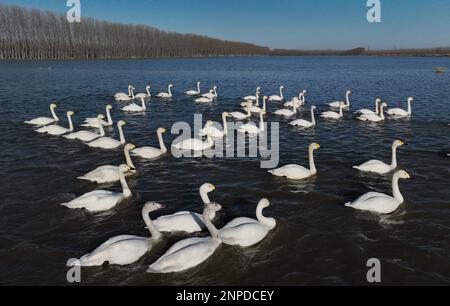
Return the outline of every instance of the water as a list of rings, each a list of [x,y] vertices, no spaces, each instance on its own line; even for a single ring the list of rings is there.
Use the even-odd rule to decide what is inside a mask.
[[[0,62],[1,183],[0,188],[0,284],[66,285],[66,260],[88,253],[110,237],[120,234],[148,235],[140,216],[141,204],[151,200],[163,202],[168,207],[151,217],[183,210],[202,211],[197,187],[206,182],[214,183],[218,188],[210,197],[225,207],[216,223],[219,228],[235,217],[244,216],[253,217],[257,201],[265,196],[275,204],[265,212],[278,220],[278,228],[259,245],[245,250],[222,245],[206,264],[187,272],[173,275],[153,275],[145,273],[149,265],[166,251],[170,245],[187,236],[171,235],[137,263],[126,267],[114,266],[82,269],[82,284],[127,285],[259,285],[366,284],[366,263],[369,258],[380,258],[383,284],[450,284],[450,216],[449,159],[445,153],[449,146],[450,100],[450,73],[437,75],[433,69],[439,65],[450,69],[450,58],[426,58],[307,57],[303,58],[240,58],[73,62]],[[277,94],[279,85],[286,84],[287,97],[296,96],[301,89],[308,88],[308,103],[319,105],[319,111],[326,109],[323,103],[338,100],[348,88],[353,90],[353,108],[373,108],[375,97],[380,96],[392,106],[406,107],[406,97],[415,96],[414,115],[411,120],[388,120],[385,124],[374,125],[359,123],[349,113],[338,123],[320,121],[313,131],[305,131],[288,127],[288,121],[269,116],[269,121],[279,120],[281,129],[280,164],[297,163],[307,165],[306,149],[309,143],[318,141],[323,147],[315,155],[319,176],[303,183],[274,178],[261,168],[258,159],[175,159],[169,156],[154,162],[136,162],[141,175],[130,180],[135,196],[111,212],[93,215],[82,211],[70,211],[58,204],[99,187],[74,178],[104,164],[120,164],[123,159],[121,151],[106,152],[89,148],[78,142],[38,135],[22,121],[48,114],[48,104],[54,99],[59,103],[58,114],[74,109],[76,124],[103,112],[113,93],[125,90],[129,81],[143,93],[145,84],[151,82],[154,92],[165,90],[169,81],[175,84],[175,97],[169,104],[152,98],[146,116],[129,116],[118,111],[120,104],[114,103],[113,117],[125,119],[130,123],[124,128],[128,140],[138,145],[158,145],[155,133],[158,127],[170,128],[177,121],[193,122],[193,113],[202,113],[205,119],[220,120],[221,111],[239,110],[240,97],[253,93],[257,85],[262,86],[266,94]],[[407,203],[393,216],[381,217],[344,208],[345,203],[370,190],[390,193],[390,176],[361,175],[350,167],[372,158],[390,161],[390,143],[397,138],[405,139],[410,145],[399,150],[400,167],[411,173],[414,179],[400,182]],[[203,81],[203,90],[218,83],[220,96],[218,102],[210,106],[196,105],[180,92],[194,87],[196,79]],[[309,106],[299,115],[309,119]],[[119,185],[101,186],[119,191]],[[169,144],[176,136],[166,135]],[[269,104],[270,111],[279,105]]]

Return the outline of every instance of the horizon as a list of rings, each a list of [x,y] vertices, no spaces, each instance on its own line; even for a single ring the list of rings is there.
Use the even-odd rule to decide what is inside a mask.
[[[201,0],[190,1],[170,0],[153,0],[149,1],[137,0],[125,1],[119,0],[109,1],[99,0],[94,3],[81,0],[82,17],[91,17],[96,19],[127,24],[140,24],[155,27],[165,31],[201,35],[224,40],[249,43],[276,49],[307,50],[346,50],[361,47],[372,50],[385,50],[443,48],[450,46],[448,35],[445,30],[450,28],[450,20],[446,17],[450,11],[450,2],[443,0],[424,1],[415,0],[381,1],[381,23],[369,23],[366,18],[367,11],[366,0],[351,0],[338,4],[330,0],[318,0],[313,5],[310,1],[270,0],[262,2],[255,0],[246,0],[243,4],[236,0],[230,0],[226,2]],[[1,4],[16,5],[66,14],[68,9],[65,0],[0,0]],[[240,8],[239,12],[234,9],[237,4]],[[276,18],[283,15],[282,19]]]

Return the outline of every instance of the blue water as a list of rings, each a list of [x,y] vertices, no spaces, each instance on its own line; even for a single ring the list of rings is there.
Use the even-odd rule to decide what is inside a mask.
[[[182,210],[202,211],[201,202],[197,190],[202,183],[209,182],[218,186],[211,199],[222,204],[223,210],[216,224],[219,228],[235,217],[244,216],[252,217],[258,200],[265,196],[275,204],[264,213],[277,219],[277,228],[258,246],[246,249],[221,246],[206,263],[188,272],[170,275],[153,275],[145,273],[148,267],[174,243],[187,235],[170,235],[137,263],[124,267],[112,266],[82,269],[82,284],[129,285],[260,285],[366,284],[367,259],[378,258],[382,264],[383,284],[450,284],[450,191],[449,187],[450,159],[446,154],[450,146],[450,73],[436,74],[434,69],[440,65],[450,71],[450,58],[307,57],[265,57],[118,61],[82,61],[0,62],[1,183],[0,188],[0,284],[66,284],[67,259],[81,256],[91,251],[110,237],[121,234],[148,235],[140,216],[141,205],[147,201],[160,201],[168,208],[153,214],[152,218]],[[406,97],[415,96],[412,119],[391,120],[375,125],[358,122],[350,111],[340,122],[319,121],[312,132],[291,128],[286,120],[268,114],[268,122],[280,122],[280,165],[292,163],[307,165],[306,149],[309,143],[318,142],[323,146],[316,154],[318,176],[304,183],[275,178],[262,169],[258,158],[176,159],[170,156],[151,162],[135,161],[140,175],[129,180],[135,196],[108,213],[94,215],[81,211],[69,211],[58,204],[98,188],[120,191],[119,185],[99,186],[76,180],[76,177],[104,164],[119,164],[124,161],[121,151],[106,152],[89,148],[81,143],[39,135],[22,121],[49,114],[48,106],[54,99],[59,104],[58,113],[66,124],[64,113],[73,109],[76,126],[86,118],[102,113],[106,104],[113,103],[113,118],[129,121],[124,130],[128,141],[140,146],[148,145],[157,146],[156,129],[161,126],[169,129],[177,121],[193,122],[193,113],[201,113],[205,118],[220,121],[222,111],[239,110],[240,97],[254,93],[256,86],[262,86],[265,95],[277,94],[280,84],[286,85],[286,96],[293,97],[302,89],[308,89],[307,105],[297,117],[309,119],[309,104],[317,105],[319,112],[327,109],[324,103],[342,99],[347,88],[352,90],[352,109],[373,108],[375,98],[380,97],[394,107],[406,108]],[[345,203],[372,189],[390,194],[391,176],[360,175],[352,166],[373,158],[390,161],[390,144],[397,138],[406,140],[410,145],[399,150],[399,167],[409,172],[414,179],[399,183],[406,202],[396,214],[382,217],[345,208]],[[175,96],[170,103],[151,98],[146,115],[132,116],[119,111],[122,105],[113,101],[112,96],[131,83],[142,93],[147,83],[152,83],[153,93],[165,90],[169,81],[175,84]],[[181,93],[192,88],[197,80],[202,80],[204,92],[215,84],[219,86],[219,99],[213,105],[198,105]],[[270,112],[280,108],[280,104],[270,103]],[[168,134],[165,141],[168,145],[176,136]],[[118,137],[115,129],[106,132],[113,137]]]

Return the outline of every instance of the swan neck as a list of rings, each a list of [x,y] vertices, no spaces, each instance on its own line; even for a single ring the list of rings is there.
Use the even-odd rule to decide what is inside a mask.
[[[134,90],[133,89],[129,89],[131,90],[131,95],[132,99],[135,99]]]
[[[102,119],[98,118],[98,125],[100,136],[103,137],[105,136],[105,133],[102,122]]]
[[[160,240],[162,236],[161,232],[155,227],[152,221],[149,216],[149,215],[151,211],[144,209],[142,213],[142,216],[145,223],[151,235],[151,238],[154,240]]]
[[[400,191],[399,186],[399,179],[398,175],[394,175],[392,185],[393,191],[393,195],[395,199],[396,200],[401,203],[405,202],[404,201],[404,199]]]
[[[412,105],[411,100],[408,100],[408,112],[407,110],[409,116],[410,115],[412,114]]]
[[[266,99],[263,99],[263,111],[266,112],[267,110],[267,108]]]
[[[349,107],[350,105],[349,93],[346,93],[346,107]]]
[[[170,85],[168,88],[168,92],[169,96],[172,96],[171,87]]]
[[[207,192],[201,191],[200,194],[202,200],[205,205],[211,203],[211,201],[210,200]]]
[[[260,131],[264,131],[265,130],[264,119],[264,115],[262,111],[260,114]]]
[[[67,118],[68,118],[69,126],[69,130],[72,131],[74,130],[72,119],[70,115],[68,115]]]
[[[226,117],[227,118],[225,114],[224,113],[222,117],[223,121],[223,134],[226,135],[228,134],[228,128],[227,121]]]
[[[159,133],[158,134],[158,139],[161,151],[164,153],[168,152],[167,151],[167,149],[165,145],[163,137],[161,132]]]
[[[391,168],[392,170],[396,168],[397,168],[397,148],[394,144],[392,147],[392,157]]]
[[[313,175],[317,173],[317,170],[315,165],[314,156],[314,149],[311,147],[309,150],[309,155],[310,171],[311,175]]]
[[[211,220],[210,215],[210,210],[207,208],[205,208],[203,212],[203,217],[205,225],[208,230],[213,238],[218,238],[219,231],[218,230],[214,225]]]
[[[386,119],[385,118],[384,113],[384,107],[385,106],[381,105],[380,110],[380,114],[379,115],[382,120]]]
[[[313,125],[316,125],[315,116],[314,112],[314,108],[311,108],[311,116]]]
[[[126,149],[124,149],[124,151],[126,162],[129,167],[133,169],[137,169],[136,168],[131,158],[130,154],[130,150]]]
[[[57,116],[54,108],[50,108],[52,116],[55,121],[59,121],[59,120],[58,116]]]
[[[283,95],[283,89],[284,88],[280,87],[280,96],[283,101],[284,96]]]
[[[141,98],[141,106],[143,110],[146,110],[146,106],[144,98]]]
[[[120,138],[120,141],[124,146],[126,142],[124,135],[123,128],[121,125],[118,125],[119,134]]]
[[[146,89],[148,97],[150,97],[151,96],[150,89],[149,87],[146,87]]]
[[[108,108],[106,108],[106,112],[108,123],[109,125],[113,125],[113,121],[110,113],[110,109]]]
[[[377,99],[375,103],[376,103],[376,109],[375,114],[378,115],[379,115],[379,102]]]
[[[263,215],[263,211],[265,207],[263,204],[258,204],[256,212],[256,216],[258,221],[262,224],[267,226],[271,228],[275,227],[274,220],[273,218],[268,218]]]
[[[121,183],[123,196],[126,198],[131,197],[132,193],[128,186],[128,185],[125,178],[125,174],[123,172],[119,170],[119,174],[120,182]]]
[[[197,92],[200,93],[201,91],[200,87],[200,83],[197,83]]]

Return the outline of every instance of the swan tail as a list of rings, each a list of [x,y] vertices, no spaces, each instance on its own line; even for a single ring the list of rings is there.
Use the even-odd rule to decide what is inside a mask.
[[[67,262],[67,266],[69,267],[80,266],[81,264],[82,259],[69,259]]]
[[[352,168],[357,170],[361,170],[359,166],[353,166]]]
[[[361,121],[367,121],[367,118],[361,117],[356,118]]]
[[[353,203],[351,202],[349,202],[345,204],[345,207],[351,207],[349,208],[353,207]]]

